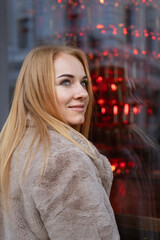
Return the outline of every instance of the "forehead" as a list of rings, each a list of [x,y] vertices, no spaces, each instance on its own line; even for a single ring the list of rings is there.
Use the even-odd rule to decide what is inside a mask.
[[[54,61],[54,66],[55,74],[56,76],[60,74],[66,74],[81,75],[85,76],[85,71],[83,66],[81,62],[75,57],[71,55],[64,53],[60,53],[56,58]]]

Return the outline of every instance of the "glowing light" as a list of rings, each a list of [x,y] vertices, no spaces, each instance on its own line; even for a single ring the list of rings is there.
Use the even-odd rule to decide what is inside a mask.
[[[100,75],[96,80],[97,83],[99,83],[103,81],[103,79]]]
[[[117,100],[116,99],[112,99],[111,101],[110,99],[110,104],[113,105],[117,103]]]
[[[148,33],[146,31],[144,34],[145,37],[148,37]]]
[[[103,28],[101,31],[102,34],[105,34],[106,32]]]
[[[121,23],[120,22],[119,27],[123,27],[124,25],[125,24]]]
[[[142,54],[145,55],[146,53],[146,51],[144,50],[142,50]]]
[[[160,58],[160,53],[158,53],[158,58]]]
[[[111,166],[113,173],[116,169],[116,166],[115,165],[111,165]]]
[[[115,105],[113,107],[113,114],[116,115],[118,114],[118,107],[119,106]]]
[[[98,89],[99,88],[95,85],[92,85],[92,88],[95,93]]]
[[[107,56],[108,54],[108,50],[105,50],[103,53],[104,56]]]
[[[127,28],[123,28],[123,34],[126,35],[127,33]]]
[[[120,168],[125,168],[126,167],[126,163],[124,162],[120,162],[119,164]]]
[[[121,173],[121,170],[119,169],[117,169],[116,173],[119,174]]]
[[[159,42],[160,41],[160,37],[158,37]]]
[[[117,33],[117,28],[113,28],[113,35],[116,35]]]
[[[155,40],[157,38],[154,36],[152,36],[152,39]]]
[[[133,113],[136,114],[138,113],[138,108],[137,107],[133,107]]]
[[[128,167],[134,167],[135,165],[135,163],[131,161],[129,162],[128,163]]]
[[[143,3],[145,3],[145,0],[142,0]]]
[[[122,82],[121,81],[124,79],[122,77],[118,77],[118,81]]]
[[[106,113],[106,110],[103,106],[101,109],[101,113],[104,114]]]
[[[100,0],[100,3],[103,4],[104,4],[104,0]]]
[[[117,89],[117,85],[113,84],[111,84],[111,87],[112,91],[116,91]]]
[[[85,9],[85,6],[83,5],[81,5],[81,9]]]
[[[88,57],[89,55],[89,59],[91,59],[91,61],[94,57],[92,53],[89,53]]]
[[[137,37],[141,36],[140,35],[138,30],[135,30],[135,36]]]
[[[138,50],[136,49],[134,49],[134,55],[138,55]]]
[[[97,29],[101,29],[104,28],[104,25],[100,24],[97,24],[96,27]]]
[[[80,31],[79,36],[83,36],[84,35],[82,31],[81,33]]]
[[[153,112],[151,108],[148,108],[148,114],[152,114]]]
[[[119,5],[119,3],[117,1],[115,4],[115,7],[118,7]]]
[[[113,172],[115,171],[118,166],[118,164],[116,163],[111,163],[111,167]]]
[[[105,102],[105,100],[101,98],[101,99],[98,100],[98,104],[101,105],[103,105]]]
[[[129,104],[125,104],[124,107],[124,114],[127,115],[129,114]]]
[[[61,4],[61,0],[57,0],[59,4],[60,2]]]

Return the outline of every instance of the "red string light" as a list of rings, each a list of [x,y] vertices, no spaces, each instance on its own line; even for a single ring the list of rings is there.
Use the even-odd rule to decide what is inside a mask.
[[[115,105],[113,107],[113,114],[116,115],[118,114],[118,107],[119,106]]]
[[[117,89],[117,85],[113,84],[111,84],[111,89],[112,91],[116,91]]]
[[[97,29],[101,29],[104,28],[104,25],[100,24],[97,24],[96,27]]]
[[[129,104],[125,104],[124,107],[124,114],[127,115],[129,114]]]
[[[134,49],[134,55],[138,55],[138,49]]]
[[[137,107],[133,107],[133,113],[136,114],[138,113],[138,108]]]
[[[101,105],[103,105],[105,102],[105,100],[101,98],[101,99],[98,100],[98,104]]]
[[[103,79],[100,75],[96,80],[97,83],[101,83],[103,80]]]
[[[126,162],[120,162],[119,164],[120,168],[125,168],[126,166]]]
[[[123,28],[123,34],[126,35],[127,33],[127,28]]]
[[[106,113],[106,111],[105,107],[102,107],[101,109],[101,113],[104,114]]]
[[[102,34],[105,34],[106,32],[103,28],[101,31]]]
[[[152,114],[153,112],[151,108],[148,108],[148,114]]]

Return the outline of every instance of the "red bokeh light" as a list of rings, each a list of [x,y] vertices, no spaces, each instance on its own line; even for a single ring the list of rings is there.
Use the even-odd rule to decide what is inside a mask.
[[[134,54],[137,55],[138,55],[138,49],[134,49]]]
[[[111,84],[111,89],[112,91],[116,91],[117,89],[117,85],[115,84]]]
[[[127,33],[127,28],[123,28],[123,34],[126,35]]]
[[[106,111],[105,107],[102,107],[101,109],[101,113],[104,114],[106,113]]]
[[[103,28],[101,31],[102,34],[105,34],[106,32]]]
[[[105,102],[105,100],[101,98],[102,99],[98,99],[98,101],[97,101],[99,105],[103,105]]]
[[[101,83],[103,80],[102,76],[99,76],[96,80],[97,83]]]
[[[136,114],[138,113],[138,108],[137,107],[133,107],[133,113]]]
[[[129,104],[125,104],[124,107],[124,114],[127,115],[129,114]]]
[[[151,108],[148,108],[148,114],[152,114],[153,112]]]
[[[113,107],[113,114],[116,115],[118,114],[118,107],[119,106],[115,105]]]
[[[119,164],[120,168],[125,168],[126,166],[126,162],[120,162]]]
[[[104,25],[100,24],[97,24],[96,27],[97,29],[101,29],[104,28]]]
[[[145,49],[144,51],[143,49],[142,54],[145,55],[146,53]]]

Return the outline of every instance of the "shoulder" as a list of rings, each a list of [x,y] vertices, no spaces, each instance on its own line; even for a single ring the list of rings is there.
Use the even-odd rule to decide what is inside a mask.
[[[65,169],[65,170],[69,169],[72,171],[74,167],[74,169],[83,168],[87,166],[91,168],[91,169],[95,167],[90,157],[78,146],[74,143],[67,139],[56,131],[50,131],[50,137],[51,143],[49,156],[48,161],[47,167],[48,165],[49,169],[51,165],[52,167],[52,172],[54,168],[55,169],[57,170],[57,169],[61,168],[61,170]]]

